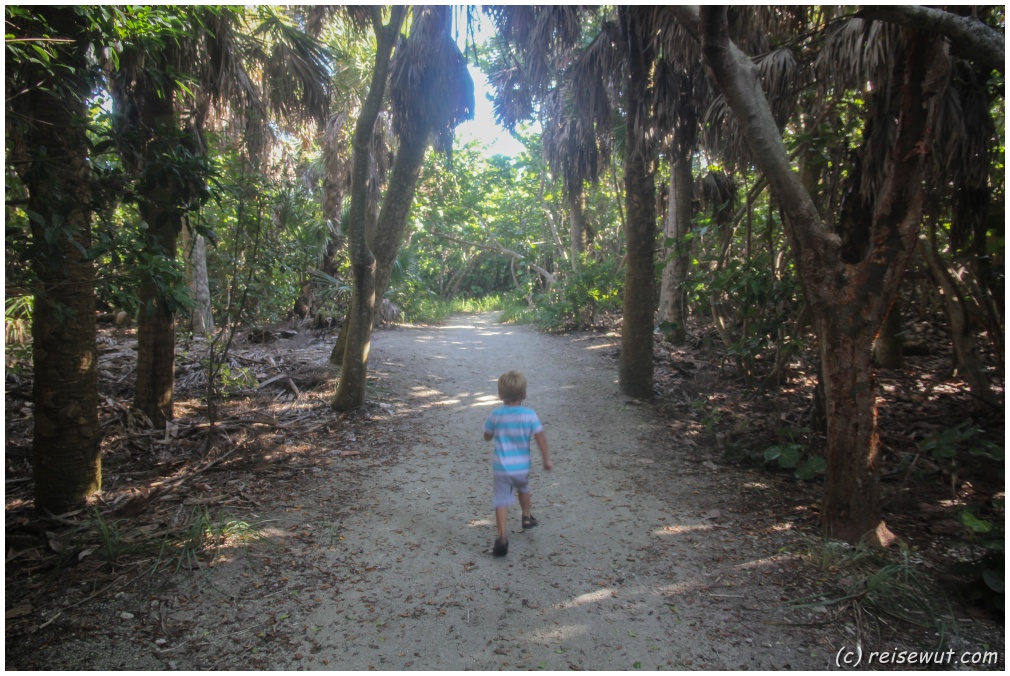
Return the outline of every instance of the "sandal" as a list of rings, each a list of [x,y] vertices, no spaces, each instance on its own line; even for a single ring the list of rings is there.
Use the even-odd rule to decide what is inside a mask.
[[[523,530],[529,529],[535,527],[538,523],[536,519],[531,515],[522,517],[522,526]]]
[[[508,539],[500,540],[496,539],[493,548],[493,555],[499,557],[507,555],[508,549]]]

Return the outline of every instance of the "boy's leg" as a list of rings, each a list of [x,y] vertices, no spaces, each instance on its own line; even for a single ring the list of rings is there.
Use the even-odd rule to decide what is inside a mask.
[[[497,540],[506,540],[507,538],[506,532],[508,508],[507,506],[496,508],[495,512],[497,531]]]
[[[518,498],[522,511],[522,517],[529,517],[531,514],[531,496],[530,492],[518,492]]]

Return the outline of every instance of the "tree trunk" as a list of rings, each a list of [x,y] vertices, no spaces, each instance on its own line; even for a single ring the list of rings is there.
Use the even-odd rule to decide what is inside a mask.
[[[121,152],[138,185],[140,215],[147,227],[146,254],[171,265],[176,261],[178,240],[182,225],[183,177],[170,158],[182,141],[176,120],[173,90],[169,87],[162,89],[143,78],[119,83],[114,95],[119,121],[124,127],[121,131]],[[175,307],[165,288],[175,282],[157,269],[149,269],[139,288],[137,371],[134,406],[148,417],[154,427],[161,429],[174,414]]]
[[[663,251],[665,265],[663,269],[660,294],[659,322],[667,324],[666,338],[675,345],[684,345],[686,341],[686,326],[688,314],[686,285],[690,264],[690,243],[687,235],[691,232],[692,212],[691,203],[693,182],[690,153],[675,157],[671,163],[670,197],[664,230],[665,240]]]
[[[899,369],[904,366],[901,313],[900,312],[901,301],[896,300],[888,312],[874,343],[874,362],[879,368]]]
[[[40,284],[35,299],[32,331],[34,375],[33,395],[34,407],[33,461],[36,509],[60,514],[83,503],[90,494],[101,488],[100,432],[97,413],[98,395],[94,281],[94,266],[74,244],[87,248],[90,243],[90,214],[86,212],[89,194],[84,163],[87,147],[82,143],[71,149],[50,135],[45,142],[56,156],[73,157],[69,173],[79,176],[76,185],[63,180],[60,189],[77,204],[62,211],[49,197],[55,186],[29,183],[31,209],[50,222],[58,215],[74,233],[72,243],[61,237],[50,254],[59,258],[58,264],[45,255],[34,266]],[[33,224],[33,237],[37,243],[45,241],[45,229]]]
[[[625,164],[625,196],[627,219],[626,245],[627,255],[619,368],[619,389],[631,397],[648,398],[653,396],[653,340],[655,297],[656,206],[654,168],[655,145],[650,136],[652,125],[649,113],[649,78],[652,70],[653,56],[647,36],[642,36],[639,12],[646,11],[637,6],[620,6],[619,14],[624,37],[628,46],[629,70],[626,95],[627,129]]]
[[[341,133],[346,121],[346,113],[342,112],[329,117],[323,137],[323,158],[327,169],[323,182],[323,216],[328,228],[328,234],[319,269],[328,276],[337,278],[339,265],[338,256],[344,245],[344,238],[341,228],[341,216],[344,199],[349,180],[346,159],[346,154],[341,146]],[[293,310],[294,315],[303,319],[313,314],[313,291],[319,284],[309,277],[304,280],[298,297],[295,302]],[[340,363],[341,354],[336,363]]]
[[[369,239],[369,246],[376,258],[375,292],[379,303],[387,290],[393,267],[399,250],[423,161],[432,135],[430,124],[427,120],[416,119],[411,131],[402,134],[374,232]]]
[[[172,419],[174,410],[175,311],[166,295],[155,280],[148,280],[141,283],[139,291],[140,301],[137,334],[138,339],[136,388],[134,406],[149,418],[154,427],[163,428],[166,421]],[[174,261],[179,230],[177,216],[168,213],[158,205],[165,202],[155,202],[141,207],[142,214],[149,227],[149,233],[153,241],[148,252]]]
[[[925,198],[921,180],[923,153],[929,142],[932,86],[944,84],[947,61],[935,39],[906,30],[903,70],[898,73],[900,104],[899,124],[883,184],[876,199],[863,253],[854,261],[843,248],[842,238],[825,228],[810,197],[790,165],[780,133],[756,77],[754,64],[729,39],[726,7],[703,7],[698,15],[692,8],[675,8],[687,27],[701,38],[705,60],[730,105],[758,165],[762,168],[783,211],[785,226],[808,301],[811,305],[821,353],[828,423],[827,474],[821,518],[826,535],[855,543],[866,537],[875,544],[888,545],[893,538],[881,519],[878,474],[878,445],[871,357],[872,341],[887,309],[896,299],[900,279],[916,241]]]
[[[1000,406],[999,399],[994,393],[972,331],[965,297],[941,256],[930,243],[920,239],[919,250],[926,262],[931,275],[940,287],[945,313],[947,317],[952,340],[954,368],[968,384],[975,403],[974,408],[977,413],[986,413]]]
[[[186,272],[187,282],[194,300],[194,306],[191,311],[190,318],[191,330],[195,336],[201,336],[213,334],[215,328],[211,303],[206,256],[206,239],[198,233],[190,233],[189,228],[182,228],[182,243],[186,266]]]
[[[84,33],[87,17],[71,8],[39,7],[34,10],[46,22],[52,38],[69,38],[65,43],[55,39],[49,48],[58,54],[59,78],[37,63],[7,64],[9,78],[11,68],[22,67],[25,90],[18,98],[18,117],[13,123],[8,108],[8,144],[13,126],[24,132],[23,145],[14,152],[23,160],[16,164],[27,190],[34,255],[30,263],[37,278],[32,322],[34,386],[33,474],[36,510],[59,515],[84,503],[88,496],[101,487],[100,431],[97,412],[98,391],[97,374],[95,279],[94,265],[83,253],[91,246],[91,175],[86,128],[90,90],[86,77],[86,51],[75,42]],[[8,29],[19,30],[15,22],[9,22]]]
[[[571,263],[573,270],[577,268],[581,256],[585,253],[588,242],[588,232],[583,203],[583,184],[582,180],[575,180],[569,188],[568,197],[570,216]]]
[[[864,322],[861,330],[852,335],[852,318],[843,314],[817,317],[815,324],[820,341],[827,435],[825,493],[822,518],[826,537],[856,543],[869,533],[879,531],[879,538],[885,542],[890,538],[880,516],[879,465],[879,441],[876,424],[876,391],[870,346],[874,333]]]
[[[381,8],[373,7],[373,23],[377,43],[375,61],[369,90],[356,123],[353,144],[349,226],[349,246],[353,284],[350,312],[346,321],[346,347],[343,352],[340,380],[330,406],[336,411],[346,411],[363,406],[365,399],[371,330],[374,314],[376,261],[366,242],[366,230],[371,137],[384,97],[391,53],[403,19],[404,7],[394,5],[388,26],[381,25]]]
[[[342,366],[347,344],[347,332],[350,325],[349,319],[351,311],[350,307],[346,316],[341,324],[336,341],[332,350],[328,361],[331,365],[338,366]]]

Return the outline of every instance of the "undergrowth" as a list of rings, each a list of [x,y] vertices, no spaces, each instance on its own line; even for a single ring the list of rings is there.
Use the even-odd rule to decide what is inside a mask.
[[[519,315],[521,309],[525,307],[525,302],[510,295],[490,295],[479,298],[456,298],[448,300],[432,296],[428,297],[412,298],[404,303],[404,319],[414,323],[439,323],[456,314],[468,314],[498,311],[502,313],[502,322],[506,321],[506,316],[513,318]]]
[[[261,525],[223,515],[212,515],[206,507],[196,507],[178,527],[165,530],[134,526],[132,519],[111,520],[95,508],[89,520],[58,535],[49,533],[49,547],[60,556],[59,566],[81,561],[90,556],[98,557],[110,565],[115,566],[152,558],[151,574],[199,567],[201,562],[212,562],[225,548],[234,548],[270,542]]]
[[[803,551],[795,552],[823,572],[833,575],[832,590],[793,600],[785,605],[791,608],[821,608],[835,613],[834,620],[851,624],[860,642],[880,644],[894,628],[894,622],[933,632],[937,638],[937,648],[944,647],[956,636],[957,628],[952,609],[945,596],[936,589],[929,574],[919,570],[913,551],[903,544],[897,552],[884,551],[867,545],[851,546],[844,542],[811,539]]]

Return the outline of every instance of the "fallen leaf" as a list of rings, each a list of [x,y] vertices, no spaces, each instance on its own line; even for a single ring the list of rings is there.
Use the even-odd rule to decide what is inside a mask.
[[[64,552],[65,544],[61,538],[56,534],[50,531],[46,531],[46,534],[49,546],[54,552],[60,553]]]
[[[10,609],[5,612],[5,619],[10,619],[24,616],[30,614],[32,611],[32,606],[29,604],[24,604],[11,609]]]

